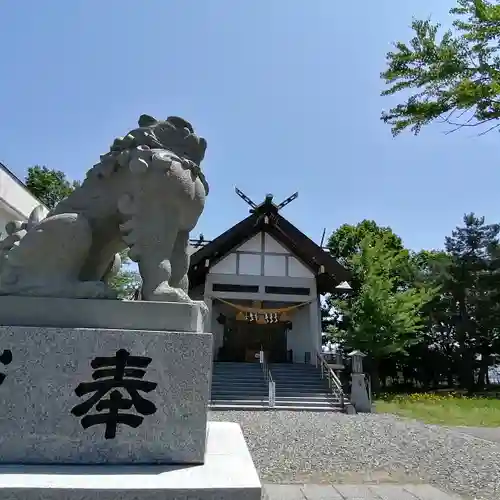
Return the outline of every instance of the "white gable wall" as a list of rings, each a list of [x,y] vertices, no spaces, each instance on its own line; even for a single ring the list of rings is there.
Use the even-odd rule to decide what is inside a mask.
[[[277,253],[290,254],[290,251],[284,247],[278,242],[270,235],[268,233],[264,233],[264,251],[267,253]]]
[[[245,252],[258,252],[258,253],[262,252],[262,233],[256,235],[244,243],[239,247],[236,248],[236,251]]]
[[[211,267],[209,272],[213,274],[213,273],[220,274],[237,274],[237,266],[236,268],[237,260],[237,254],[233,253],[227,256],[220,261],[212,267]]]
[[[291,252],[277,241],[270,235],[266,233],[261,233],[254,236],[234,250],[220,261],[210,268],[209,274],[232,274],[246,276],[261,276],[278,277],[305,278],[314,279],[314,273],[294,256]]]
[[[288,260],[288,276],[292,277],[305,278],[313,278],[314,276],[310,269],[301,263],[296,257],[290,256]]]
[[[283,255],[264,255],[264,276],[274,276],[287,277],[287,256]]]
[[[262,258],[261,254],[241,253],[238,256],[238,267],[237,274],[243,275],[247,275],[260,276],[262,269]]]

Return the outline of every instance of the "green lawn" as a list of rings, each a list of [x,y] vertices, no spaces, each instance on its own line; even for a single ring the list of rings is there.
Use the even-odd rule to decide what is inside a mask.
[[[500,427],[500,399],[483,397],[468,397],[451,394],[443,395],[428,393],[391,396],[383,396],[375,401],[376,413],[391,413],[403,417],[416,419],[426,423],[453,426]]]

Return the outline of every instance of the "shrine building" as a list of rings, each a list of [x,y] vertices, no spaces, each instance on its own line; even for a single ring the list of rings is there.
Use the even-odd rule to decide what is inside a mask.
[[[320,306],[320,295],[350,288],[348,284],[350,278],[347,270],[319,245],[313,241],[280,214],[280,210],[297,197],[297,193],[278,205],[274,203],[272,195],[267,195],[264,202],[257,205],[237,189],[238,194],[251,206],[250,215],[210,242],[191,242],[192,250],[189,274],[190,286],[190,295],[193,299],[205,301],[209,308],[208,322],[214,337],[214,361],[241,362],[252,362],[258,359],[261,347],[270,363],[314,363],[322,345],[322,336]]]
[[[0,163],[0,240],[4,239],[7,234],[5,230],[6,224],[14,220],[27,221],[33,209],[42,204],[29,191],[24,183],[11,172],[4,164]],[[43,208],[47,212],[46,207]]]

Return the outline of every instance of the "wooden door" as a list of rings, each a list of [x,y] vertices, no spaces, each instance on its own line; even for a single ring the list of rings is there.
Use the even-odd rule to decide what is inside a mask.
[[[229,361],[249,361],[258,360],[253,354],[258,353],[261,348],[265,351],[270,362],[285,362],[287,357],[287,349],[286,330],[284,324],[280,323],[263,325],[241,321],[235,321],[233,322],[228,322],[224,337],[224,347],[225,359]]]

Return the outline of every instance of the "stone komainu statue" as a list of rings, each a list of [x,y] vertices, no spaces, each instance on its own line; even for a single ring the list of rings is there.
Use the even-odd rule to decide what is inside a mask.
[[[142,300],[188,302],[189,233],[195,226],[204,208],[208,186],[200,167],[207,145],[205,140],[195,134],[189,122],[177,117],[170,117],[164,122],[143,114],[139,120],[139,127],[123,137],[115,140],[108,153],[101,156],[100,162],[87,172],[86,180],[44,218],[40,208],[34,210],[27,223],[15,222],[9,223],[6,228],[9,235],[0,245],[0,295],[11,295],[81,298],[111,298],[115,295],[105,282],[120,269],[119,252],[129,246],[129,257],[137,262],[142,279]]]

